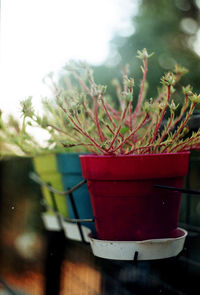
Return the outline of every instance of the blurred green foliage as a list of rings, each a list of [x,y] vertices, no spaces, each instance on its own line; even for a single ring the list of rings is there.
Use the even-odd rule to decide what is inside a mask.
[[[104,65],[94,68],[95,79],[102,84],[109,84],[114,76],[120,78],[120,66],[130,64],[130,75],[134,77],[136,82],[136,97],[139,90],[140,81],[142,76],[138,60],[135,57],[137,53],[137,49],[147,48],[148,52],[155,52],[149,64],[149,72],[147,78],[149,85],[147,96],[154,97],[157,93],[157,88],[160,82],[160,77],[166,72],[173,69],[175,64],[179,64],[189,69],[189,73],[183,77],[181,84],[184,85],[190,84],[194,86],[194,91],[199,91],[199,82],[200,56],[196,53],[194,49],[197,36],[200,29],[200,2],[196,0],[143,0],[139,2],[139,10],[137,15],[133,19],[133,23],[135,30],[134,34],[129,37],[125,38],[117,36],[112,40],[112,47],[116,49],[120,58],[120,62],[113,67]],[[110,84],[108,91],[114,95],[114,87]]]

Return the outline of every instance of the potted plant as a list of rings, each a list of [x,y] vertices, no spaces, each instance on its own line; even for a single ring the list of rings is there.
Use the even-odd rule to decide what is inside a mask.
[[[44,129],[51,135],[48,141],[48,149],[54,152],[49,155],[49,153],[38,156],[33,159],[35,168],[38,173],[45,182],[50,182],[53,187],[58,189],[58,179],[60,186],[62,182],[63,191],[67,191],[83,180],[79,158],[80,150],[83,152],[88,150],[82,146],[73,147],[72,143],[70,149],[65,147],[68,140],[69,135],[72,140],[77,138],[77,134],[73,132],[72,126],[65,119],[60,108],[55,103],[55,99],[43,99],[42,102],[44,114],[43,116],[36,114],[33,110],[31,99],[31,97],[22,102],[24,118],[29,118],[28,124]],[[93,215],[91,205],[88,189],[86,183],[73,192],[73,200],[75,204],[79,219],[93,219]],[[67,217],[73,219],[77,218],[69,195],[58,197],[63,200],[58,205],[59,212],[65,217],[66,207],[67,209]],[[88,227],[95,233],[95,228],[94,223],[82,222],[81,224]],[[44,187],[44,192],[50,196],[48,190]],[[63,201],[65,201],[67,206],[63,206]],[[72,91],[68,90],[68,95]],[[31,108],[32,112],[27,111]],[[56,199],[58,198],[56,193]]]
[[[4,115],[2,111],[0,109],[0,154],[1,158],[5,158],[12,156],[25,156],[26,154],[23,150],[20,145],[21,140],[20,137],[21,134],[20,129],[20,125],[17,119],[10,115],[7,118],[2,115]]]
[[[34,113],[31,103],[31,97],[21,102],[23,117],[22,123],[11,115],[9,115],[7,120],[1,116],[0,119],[0,134],[1,142],[2,146],[0,152],[2,157],[14,156],[23,157],[27,157],[33,159],[33,163],[35,170],[45,182],[51,183],[52,186],[61,191],[63,190],[62,182],[61,177],[56,168],[56,160],[54,154],[58,149],[57,147],[53,147],[49,145],[47,147],[43,147],[34,137],[31,133],[26,130],[30,122],[27,122],[27,118]],[[55,194],[55,199],[59,212],[65,216],[67,216],[66,202],[64,197],[58,194]],[[51,196],[48,189],[44,186],[40,189],[42,189],[42,193],[46,202],[47,206],[47,212],[53,214],[53,204]]]
[[[192,149],[199,149],[200,137],[200,130],[187,137],[188,129],[187,124],[196,106],[200,101],[200,96],[193,92],[190,86],[183,87],[184,101],[179,108],[173,100],[176,84],[187,70],[177,65],[174,71],[166,74],[161,78],[162,87],[157,98],[145,101],[146,81],[149,55],[145,49],[138,52],[138,56],[143,62],[142,70],[143,74],[138,98],[135,108],[133,108],[134,97],[133,93],[134,87],[134,79],[128,77],[127,69],[123,70],[123,89],[115,80],[120,107],[116,108],[106,96],[106,87],[95,83],[91,70],[82,63],[81,66],[88,79],[84,80],[79,73],[77,65],[71,64],[67,67],[79,83],[81,87],[71,105],[68,98],[61,94],[57,95],[57,101],[67,121],[71,122],[72,128],[78,133],[78,139],[68,137],[68,147],[79,145],[86,145],[91,154],[80,155],[83,176],[87,181],[93,209],[98,238],[103,240],[122,241],[130,241],[171,237],[176,237],[181,197],[179,192],[164,191],[154,187],[154,185],[166,185],[176,187],[183,187],[184,178],[188,171],[189,154]]]

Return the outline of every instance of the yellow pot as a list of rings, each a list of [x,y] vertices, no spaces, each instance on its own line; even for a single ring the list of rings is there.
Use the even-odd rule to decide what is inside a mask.
[[[56,156],[52,154],[47,154],[49,155],[45,155],[34,157],[33,159],[33,163],[35,171],[40,177],[44,182],[48,183],[54,188],[60,191],[64,191],[62,183],[61,176],[57,170],[56,160]],[[66,197],[58,194],[54,194],[58,210],[62,215],[66,217],[68,216],[66,200]],[[49,190],[44,186],[41,187],[43,195],[48,205],[53,209],[53,205],[51,196]],[[52,210],[48,210],[49,213]]]

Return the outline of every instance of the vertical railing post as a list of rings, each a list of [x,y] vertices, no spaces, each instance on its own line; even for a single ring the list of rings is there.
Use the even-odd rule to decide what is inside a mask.
[[[65,253],[66,241],[61,219],[56,202],[54,192],[50,191],[54,212],[55,212],[60,229],[59,231],[50,231],[46,230],[47,246],[46,252],[45,267],[45,294],[47,295],[51,294],[58,295],[60,294],[61,279],[62,269],[62,265]]]
[[[79,216],[76,206],[73,196],[73,194],[71,193],[69,193],[69,196],[73,211],[76,219],[79,219]],[[76,224],[77,224],[81,238],[82,242],[85,243],[85,241],[81,225],[78,221]],[[69,187],[68,189],[70,189]]]

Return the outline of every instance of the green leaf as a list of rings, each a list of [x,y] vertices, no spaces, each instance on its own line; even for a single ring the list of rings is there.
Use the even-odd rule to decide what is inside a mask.
[[[129,131],[129,127],[125,127],[121,128],[120,132],[122,135]]]

